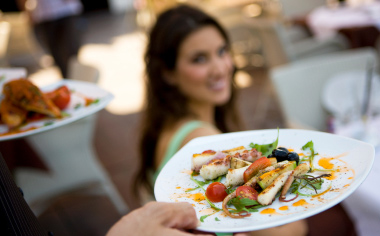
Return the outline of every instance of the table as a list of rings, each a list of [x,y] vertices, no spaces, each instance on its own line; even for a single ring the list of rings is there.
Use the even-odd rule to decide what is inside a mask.
[[[373,2],[357,6],[344,5],[335,8],[324,6],[314,9],[306,18],[306,23],[315,37],[322,40],[328,38],[333,37],[337,34],[340,33],[347,37],[352,48],[355,48],[369,46],[375,46],[377,38],[380,36],[380,2]]]
[[[371,116],[364,122],[360,117],[360,113],[352,119],[342,119],[342,115],[351,115],[349,109],[355,109],[355,99],[358,101],[363,96],[364,88],[363,80],[364,82],[365,71],[349,71],[337,75],[331,78],[326,84],[322,93],[322,103],[326,109],[330,111],[336,117],[333,117],[333,133],[352,138],[356,138],[371,143],[376,147],[375,152],[375,159],[372,170],[366,179],[358,189],[345,200],[341,203],[354,222],[359,236],[376,235],[380,232],[380,226],[379,222],[380,216],[380,190],[377,186],[380,179],[380,115]],[[374,104],[379,110],[380,102],[380,79],[377,75],[373,88],[372,99],[375,100]],[[357,94],[353,93],[355,90]]]

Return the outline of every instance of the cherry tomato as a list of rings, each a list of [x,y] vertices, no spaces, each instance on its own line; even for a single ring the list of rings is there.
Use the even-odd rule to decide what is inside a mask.
[[[257,200],[258,194],[258,192],[253,188],[249,186],[239,186],[236,190],[236,196],[239,197],[243,198],[247,198],[251,200]]]
[[[228,195],[226,191],[227,188],[226,187],[223,183],[217,182],[213,182],[207,187],[206,192],[206,197],[212,202],[219,202],[223,201],[226,196]]]
[[[248,182],[253,176],[257,174],[259,170],[263,169],[271,165],[271,162],[266,156],[262,157],[253,162],[245,171],[243,176],[244,178],[244,182]]]
[[[46,93],[46,96],[50,99],[51,99],[54,104],[61,110],[65,109],[70,102],[71,96],[70,92],[67,86],[64,85],[53,91]]]

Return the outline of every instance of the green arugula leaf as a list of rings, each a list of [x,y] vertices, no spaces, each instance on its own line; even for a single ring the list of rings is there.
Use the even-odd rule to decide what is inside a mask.
[[[198,185],[197,187],[190,189],[189,189],[184,192],[190,192],[200,188]]]
[[[70,117],[71,115],[69,113],[62,111],[61,113],[62,117]]]
[[[208,215],[201,216],[200,219],[201,222],[204,222],[204,219],[211,215],[212,214],[208,214]]]
[[[96,104],[99,103],[100,99],[98,98],[94,100],[89,103],[88,105]]]
[[[45,126],[49,126],[55,123],[52,121],[47,121],[49,122],[45,122],[44,125]]]
[[[308,142],[303,146],[302,145],[302,150],[303,150],[307,151],[305,150],[309,149],[311,153],[312,154],[308,156],[309,164],[310,162],[310,167],[311,171],[314,171],[313,161],[316,154],[315,153],[313,142],[314,141],[310,141]]]
[[[256,200],[252,200],[247,198],[243,198],[235,197],[228,202],[228,205],[232,205],[237,209],[235,210],[229,211],[232,213],[238,213],[243,211],[250,212],[256,212],[258,211],[257,208],[263,207],[263,206],[259,204]]]
[[[216,217],[215,217],[215,221],[221,221]]]
[[[251,148],[255,148],[257,151],[262,153],[262,156],[268,156],[273,150],[273,149],[277,148],[279,137],[279,129],[278,127],[278,132],[277,139],[272,143],[267,144],[263,144],[259,145],[259,144],[250,143],[249,145]]]
[[[230,187],[226,189],[226,193],[229,194],[230,194],[236,190],[238,188],[236,187]]]

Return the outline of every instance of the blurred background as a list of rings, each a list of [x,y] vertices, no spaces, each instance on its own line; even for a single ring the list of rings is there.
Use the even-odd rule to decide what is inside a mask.
[[[88,80],[113,94],[115,99],[93,119],[94,124],[91,144],[104,173],[114,185],[127,207],[120,210],[107,195],[95,194],[84,194],[80,191],[62,191],[54,196],[49,203],[38,211],[38,217],[46,228],[58,235],[104,235],[111,225],[120,218],[120,213],[140,207],[139,200],[134,198],[131,187],[139,158],[137,150],[138,127],[144,94],[144,68],[143,57],[147,33],[157,14],[175,4],[184,3],[196,5],[217,18],[230,34],[235,61],[238,68],[237,81],[240,90],[239,105],[247,130],[279,128],[304,128],[332,132],[341,132],[349,136],[347,123],[357,121],[356,116],[378,117],[380,109],[374,105],[379,97],[375,91],[371,93],[372,105],[362,113],[357,114],[366,99],[359,98],[360,107],[350,107],[343,111],[338,110],[346,104],[328,106],[329,101],[323,102],[321,96],[328,79],[354,68],[363,72],[363,77],[368,76],[370,65],[374,68],[370,73],[375,73],[380,49],[380,13],[379,2],[367,0],[336,1],[331,0],[100,0],[81,0],[83,7],[80,13],[79,30],[74,36],[80,36],[80,46],[77,54],[70,59],[66,77],[71,79],[75,76],[92,73]],[[61,80],[64,76],[51,54],[39,42],[34,33],[33,22],[18,1],[14,0],[0,1],[0,68],[26,68],[27,76],[37,85],[42,86]],[[326,235],[349,235],[351,225],[341,220],[342,229]],[[12,163],[11,171],[31,167],[24,163]],[[18,144],[3,143],[15,153],[20,153]],[[338,216],[343,210],[338,205],[329,216]],[[322,222],[326,215],[313,217],[310,222]],[[33,9],[33,0],[28,0],[26,6]],[[304,82],[300,81],[308,75],[311,80]],[[307,97],[302,100],[296,95]],[[363,90],[366,84],[361,81]],[[377,140],[371,139],[375,144]]]

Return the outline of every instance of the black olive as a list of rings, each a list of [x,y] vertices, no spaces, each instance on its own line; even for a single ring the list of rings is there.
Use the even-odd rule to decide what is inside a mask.
[[[276,149],[280,149],[283,150],[287,152],[289,152],[287,148],[283,147],[279,147]]]
[[[273,155],[276,157],[277,161],[277,162],[281,162],[287,160],[288,150],[284,150],[283,148],[277,148],[276,150],[275,148]]]
[[[289,152],[287,158],[289,161],[296,161],[296,162],[298,166],[299,160],[299,155],[295,152]]]
[[[275,156],[272,154],[270,154],[266,157],[269,158],[273,158]]]

